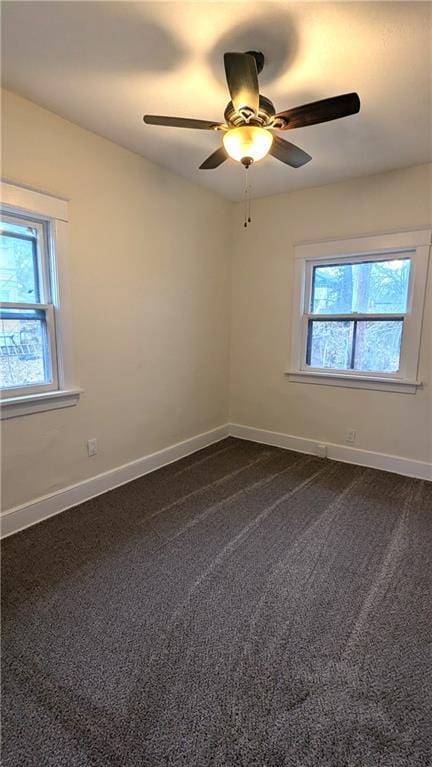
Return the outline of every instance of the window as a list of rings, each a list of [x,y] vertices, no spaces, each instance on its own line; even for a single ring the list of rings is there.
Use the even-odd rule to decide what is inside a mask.
[[[43,194],[4,183],[2,190],[2,208],[0,226],[0,384],[2,399],[2,418],[75,404],[80,391],[66,386],[66,379],[70,377],[70,353],[62,355],[60,317],[61,293],[65,298],[65,291],[60,291],[57,252],[62,240],[64,245],[66,203]]]
[[[313,369],[331,369],[395,373],[400,370],[400,354],[404,322],[406,318],[411,260],[410,255],[400,258],[380,258],[372,256],[365,260],[312,266],[310,278],[311,293],[309,302],[306,364]]]
[[[3,215],[0,224],[0,387],[12,396],[47,391],[58,388],[58,379],[54,314],[51,292],[51,286],[47,240],[47,225],[39,221],[11,215]]]
[[[401,391],[414,391],[418,385],[417,371],[430,236],[430,231],[413,232],[329,243],[296,246],[296,297],[293,321],[292,363],[289,373],[291,380],[357,386],[364,388],[397,388]]]

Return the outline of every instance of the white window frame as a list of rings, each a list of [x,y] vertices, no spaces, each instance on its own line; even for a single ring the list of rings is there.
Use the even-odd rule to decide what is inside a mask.
[[[306,383],[413,393],[423,384],[417,379],[431,236],[431,229],[417,230],[314,243],[300,243],[295,246],[294,291],[290,365],[286,372],[290,381],[298,383]],[[363,262],[367,260],[385,260],[397,256],[411,258],[410,278],[407,311],[399,314],[346,314],[347,319],[404,319],[399,371],[392,373],[378,373],[349,370],[338,370],[310,367],[306,362],[308,323],[310,319],[325,319],[331,315],[314,315],[309,311],[314,267],[333,264]]]
[[[82,390],[74,384],[73,369],[72,341],[71,334],[72,327],[67,278],[66,248],[67,244],[68,206],[67,201],[44,193],[3,181],[1,188],[1,212],[6,220],[10,215],[16,223],[30,224],[38,230],[38,254],[41,282],[41,291],[44,303],[27,304],[6,302],[1,304],[4,309],[36,309],[45,313],[50,348],[51,380],[40,385],[10,388],[0,391],[2,419],[76,405]]]

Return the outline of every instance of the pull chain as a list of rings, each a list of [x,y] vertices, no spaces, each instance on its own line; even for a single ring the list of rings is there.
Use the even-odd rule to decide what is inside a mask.
[[[248,224],[252,222],[251,215],[251,184],[249,180],[250,176],[249,175],[251,166],[247,165],[245,168],[245,175],[244,198],[244,227],[247,228]]]
[[[245,173],[244,196],[244,227],[247,228],[248,224],[247,217],[248,219],[248,196],[247,198],[248,192],[248,166],[245,166]]]
[[[247,223],[251,223],[252,219],[251,218],[251,191],[252,187],[251,182],[251,177],[250,173],[251,169],[252,166],[250,166],[248,177],[249,182],[248,191],[248,214]]]

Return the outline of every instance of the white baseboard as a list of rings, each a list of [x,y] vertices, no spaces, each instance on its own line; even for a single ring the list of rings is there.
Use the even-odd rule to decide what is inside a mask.
[[[33,501],[4,511],[1,516],[1,537],[6,537],[90,499],[129,482],[221,440],[229,436],[229,425],[223,425],[210,431],[203,433],[159,451],[60,490],[42,497],[38,498]]]
[[[275,432],[237,424],[229,424],[229,434],[238,438],[288,449],[298,452],[317,455],[317,443],[325,444],[327,451],[327,457],[330,459],[387,471],[407,476],[428,480],[432,480],[432,464],[392,455],[360,449],[352,447]]]
[[[226,424],[205,433],[200,434],[164,449],[55,492],[36,499],[30,502],[4,511],[1,516],[1,537],[6,537],[99,495],[131,481],[230,436],[292,450],[297,452],[316,455],[318,440],[314,440],[237,424]],[[432,464],[391,455],[359,449],[337,444],[319,442],[326,445],[328,458],[427,480],[432,480]]]

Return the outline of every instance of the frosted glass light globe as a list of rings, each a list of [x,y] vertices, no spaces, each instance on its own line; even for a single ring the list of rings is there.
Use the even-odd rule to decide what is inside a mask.
[[[273,135],[268,129],[250,125],[233,128],[226,132],[223,136],[223,144],[229,156],[236,161],[241,161],[249,157],[253,161],[258,161],[267,155],[271,147],[273,140]]]

